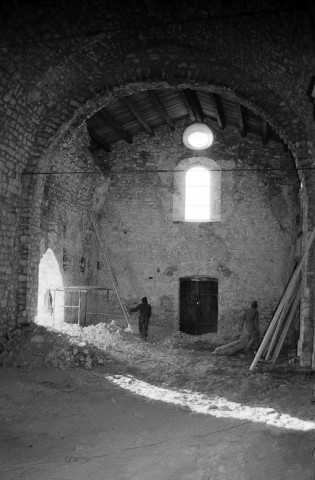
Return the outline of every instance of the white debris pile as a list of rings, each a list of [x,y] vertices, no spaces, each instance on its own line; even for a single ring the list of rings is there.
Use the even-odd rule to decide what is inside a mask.
[[[92,343],[97,347],[104,349],[117,346],[117,344],[121,342],[122,338],[122,333],[123,329],[117,325],[113,320],[110,324],[100,323],[96,325],[92,325],[78,329],[78,325],[68,324],[64,323],[61,328],[61,332],[70,336],[75,337],[82,338],[84,341]]]

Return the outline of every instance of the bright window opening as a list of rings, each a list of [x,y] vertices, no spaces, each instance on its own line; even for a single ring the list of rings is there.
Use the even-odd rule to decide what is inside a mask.
[[[185,221],[210,221],[210,173],[208,169],[200,166],[191,167],[186,173],[185,180]]]
[[[200,148],[204,148],[207,144],[208,140],[208,136],[206,133],[200,132],[194,132],[188,136],[188,141],[191,146],[199,149]]]
[[[207,148],[211,146],[214,140],[212,131],[206,124],[198,122],[200,123],[194,123],[188,126],[185,130],[183,134],[183,142],[186,147],[190,149],[197,150],[202,150]]]

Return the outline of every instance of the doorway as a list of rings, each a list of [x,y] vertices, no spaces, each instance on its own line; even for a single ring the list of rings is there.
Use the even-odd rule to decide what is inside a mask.
[[[36,323],[46,326],[52,326],[61,325],[64,320],[64,308],[56,308],[55,300],[52,291],[59,287],[63,287],[63,281],[58,262],[51,248],[48,248],[41,258],[39,265],[38,276],[38,306],[37,310]],[[64,294],[62,291],[61,294],[58,298],[59,305],[64,306]]]
[[[218,314],[218,280],[206,277],[198,278],[191,277],[180,279],[180,331],[192,335],[200,335],[212,332],[217,332]]]

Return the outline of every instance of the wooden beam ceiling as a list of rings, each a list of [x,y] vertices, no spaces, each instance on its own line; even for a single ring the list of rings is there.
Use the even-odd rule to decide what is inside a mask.
[[[186,88],[183,92],[185,100],[187,101],[185,103],[192,120],[197,121],[203,122],[204,118],[204,114],[196,91],[187,89]]]
[[[149,90],[148,93],[150,97],[159,111],[161,115],[165,121],[172,130],[175,130],[175,128],[174,124],[163,105],[162,104],[159,99],[155,92],[153,90]]]
[[[114,119],[105,109],[101,109],[98,113],[102,118],[105,122],[107,124],[123,139],[127,142],[127,143],[132,144],[133,141],[131,136],[123,129],[119,122]]]
[[[225,128],[225,120],[221,103],[220,97],[218,94],[214,93],[210,93],[210,96],[215,114],[220,130]]]
[[[265,144],[270,140],[282,142],[281,138],[277,136],[272,127],[252,112],[237,102],[214,93],[186,89],[170,90],[140,92],[129,97],[123,97],[115,101],[110,107],[102,109],[87,121],[88,129],[91,138],[92,146],[102,147],[105,151],[110,152],[112,145],[123,138],[129,145],[133,142],[132,137],[146,131],[150,136],[154,136],[154,130],[165,123],[174,131],[176,121],[183,120],[188,114],[191,121],[203,121],[207,117],[212,119],[216,118],[218,127],[224,129],[227,124],[238,128],[242,138],[249,133],[257,135],[261,138],[262,143]]]
[[[154,132],[152,129],[143,117],[138,111],[131,101],[128,97],[124,97],[120,99],[123,104],[125,105],[138,121],[149,135],[154,136]]]

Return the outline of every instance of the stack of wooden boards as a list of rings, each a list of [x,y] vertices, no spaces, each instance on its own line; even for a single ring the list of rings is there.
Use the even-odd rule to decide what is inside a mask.
[[[261,356],[265,354],[265,360],[271,359],[273,363],[278,357],[289,329],[292,324],[298,317],[299,307],[301,294],[300,281],[300,277],[301,269],[306,258],[315,236],[315,228],[314,228],[309,238],[305,247],[304,252],[298,264],[295,269],[282,297],[271,322],[267,330],[255,357],[250,367],[250,371],[254,369]]]

